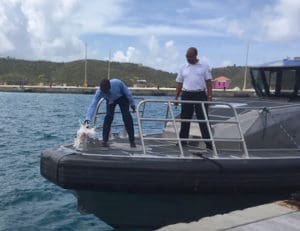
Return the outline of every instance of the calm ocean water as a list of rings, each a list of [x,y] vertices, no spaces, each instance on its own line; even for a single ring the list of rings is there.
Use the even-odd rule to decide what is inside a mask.
[[[92,95],[58,94],[16,93],[6,93],[0,92],[0,169],[0,230],[81,230],[95,230],[100,231],[115,230],[91,214],[81,214],[77,209],[77,201],[73,194],[49,182],[40,175],[39,168],[40,155],[42,150],[65,143],[72,143],[79,128],[79,121],[84,119],[85,112],[93,96]]]

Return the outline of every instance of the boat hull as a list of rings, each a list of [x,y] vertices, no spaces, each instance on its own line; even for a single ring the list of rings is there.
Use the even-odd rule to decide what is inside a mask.
[[[84,155],[71,149],[61,148],[50,149],[43,152],[41,158],[41,174],[46,178],[56,184],[66,189],[101,191],[128,192],[161,192],[193,193],[214,192],[250,192],[300,190],[300,158],[220,158],[216,159],[202,158],[170,158],[126,156]]]
[[[115,228],[128,228],[128,230],[140,230],[143,228],[153,230],[167,225],[185,222],[192,222],[204,217],[225,213],[279,200],[290,198],[288,193],[269,192],[261,193],[200,193],[196,194],[184,193],[144,193],[122,192],[107,192],[85,191],[76,191],[79,211],[86,213],[91,213],[98,217],[105,222]]]

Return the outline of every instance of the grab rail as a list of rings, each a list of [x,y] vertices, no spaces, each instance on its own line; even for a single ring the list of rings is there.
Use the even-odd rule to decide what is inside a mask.
[[[93,119],[92,125],[96,128],[98,118],[106,115],[106,108],[105,110],[101,110],[104,103],[106,106],[106,101],[103,97],[102,99],[100,99],[98,103],[96,108],[96,112]],[[113,124],[112,123],[112,128],[121,127],[123,128],[123,134],[127,133],[124,125],[124,123],[119,122],[121,123]],[[144,115],[145,106],[141,108],[136,108],[137,112],[139,110],[140,115]],[[143,100],[145,98],[139,97],[134,97],[135,102]],[[116,109],[115,114],[121,114],[121,111],[118,109]],[[103,129],[103,125],[101,123],[98,128],[101,129]],[[133,124],[135,125],[133,126],[137,126],[137,122]],[[114,121],[116,121],[115,119]]]
[[[180,157],[184,157],[184,150],[181,141],[195,141],[210,142],[212,143],[213,155],[214,159],[219,157],[218,151],[216,147],[216,142],[236,142],[242,144],[243,154],[244,159],[249,157],[243,133],[239,122],[239,118],[236,109],[229,103],[218,102],[198,101],[185,101],[167,100],[163,100],[149,99],[145,100],[142,98],[134,98],[141,101],[137,104],[136,111],[136,123],[134,123],[135,128],[137,126],[143,152],[145,156],[147,152],[145,141],[153,140],[177,141],[180,154]],[[233,112],[229,119],[219,118],[210,119],[206,113],[204,113],[204,118],[200,120],[195,118],[189,119],[185,119],[177,118],[174,112],[175,105],[183,103],[188,104],[200,104],[203,111],[206,111],[206,105],[221,105],[226,108]],[[198,138],[180,138],[179,134],[180,132],[180,127],[176,124],[183,122],[188,122],[205,123],[208,129],[209,134],[210,138],[206,139],[202,137]],[[169,137],[158,137],[146,136],[146,133],[144,133],[143,122],[152,122],[164,122],[164,126],[166,127],[168,123],[171,123],[174,130],[175,138]],[[213,133],[211,125],[220,123],[225,124],[235,124],[238,129],[238,138],[216,138]],[[145,115],[146,104],[150,104],[148,103],[153,103],[157,105],[163,105],[164,110],[166,110],[164,118],[158,115],[164,113],[160,110],[159,113],[153,113],[154,117],[149,117],[149,115]],[[107,102],[102,98],[98,103],[95,115],[93,121],[93,126],[96,127],[98,117],[106,114],[106,111],[101,109],[102,104]],[[123,127],[125,132],[126,130],[123,123],[119,121],[120,123],[116,124],[112,124],[112,130],[114,126],[115,127]],[[117,114],[121,113],[120,110],[115,110]],[[103,127],[101,124],[98,128],[102,129]]]
[[[212,143],[213,153],[213,158],[218,158],[218,154],[216,146],[216,141],[231,142],[238,142],[242,143],[243,151],[243,157],[247,158],[249,157],[248,152],[246,145],[244,136],[239,122],[238,115],[235,109],[232,105],[228,103],[224,103],[203,101],[187,101],[165,100],[155,100],[150,99],[146,100],[142,100],[137,106],[138,112],[140,107],[144,107],[148,103],[154,103],[167,105],[167,112],[165,118],[159,118],[145,117],[137,112],[137,117],[139,129],[138,129],[144,156],[147,154],[146,149],[145,140],[156,140],[177,141],[180,152],[180,156],[184,158],[184,151],[182,146],[181,141],[208,141]],[[204,119],[183,119],[175,117],[173,108],[173,106],[180,103],[191,104],[201,104],[202,110],[206,112],[205,105],[209,105],[216,104],[225,106],[230,109],[233,113],[233,117],[231,117],[231,120],[216,120],[218,119],[211,120],[208,118],[207,113],[204,113]],[[175,138],[159,138],[146,136],[143,132],[143,121],[159,121],[167,123],[171,122],[174,128],[175,134]],[[206,123],[210,137],[209,139],[202,138],[180,138],[179,133],[179,129],[176,124],[176,122],[189,122]],[[227,123],[234,124],[238,127],[239,137],[241,138],[227,138],[229,139],[214,138],[211,128],[211,123]],[[170,119],[168,117],[170,112]]]

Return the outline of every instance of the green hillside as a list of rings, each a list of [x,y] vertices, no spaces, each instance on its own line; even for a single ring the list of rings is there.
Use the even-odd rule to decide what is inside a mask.
[[[83,86],[85,73],[85,60],[80,60],[69,62],[64,62],[34,61],[21,60],[10,58],[0,58],[0,84],[17,85],[36,85],[42,83],[46,85],[58,85]],[[136,64],[127,63],[110,62],[110,74],[111,78],[117,77],[125,82],[128,86],[132,86],[138,80],[145,79],[148,86],[175,87],[176,73],[171,73],[162,71]],[[92,60],[87,60],[87,82],[89,86],[98,86],[101,79],[108,77],[108,61]],[[241,88],[243,84],[244,72],[244,67],[226,67],[224,68],[213,68],[212,73],[214,78],[221,76],[225,76],[231,79],[231,87],[237,86]],[[248,81],[251,78],[247,77]]]

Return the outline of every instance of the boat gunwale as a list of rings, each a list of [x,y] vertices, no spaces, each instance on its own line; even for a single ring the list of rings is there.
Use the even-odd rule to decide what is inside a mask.
[[[131,158],[152,159],[180,159],[192,160],[199,159],[203,159],[222,160],[226,159],[235,160],[233,159],[241,160],[245,160],[266,159],[270,160],[275,159],[300,159],[300,148],[296,148],[290,149],[291,148],[274,149],[248,149],[249,153],[249,157],[244,157],[240,155],[235,156],[231,154],[229,157],[219,155],[218,157],[212,156],[214,155],[209,156],[207,152],[202,152],[197,150],[189,156],[185,156],[175,155],[170,154],[160,155],[143,154],[140,149],[136,151],[131,150],[131,152],[127,150],[122,150],[128,152],[128,154],[115,154],[89,153],[85,151],[77,150],[75,148],[71,148],[63,145],[58,148],[60,149],[62,148],[73,154],[77,154],[83,156],[101,157],[101,158],[105,157],[116,158],[126,158],[133,159]],[[283,151],[293,151],[297,152],[296,154],[287,156],[286,155],[280,156],[266,156],[268,157],[260,156],[255,156],[255,153],[263,152],[275,152],[280,153]],[[135,153],[139,151],[139,154]],[[108,150],[109,148],[104,149]]]

